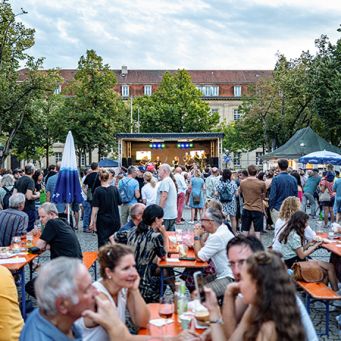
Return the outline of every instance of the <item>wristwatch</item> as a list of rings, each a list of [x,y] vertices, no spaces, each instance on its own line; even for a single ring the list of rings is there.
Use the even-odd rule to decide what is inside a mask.
[[[194,236],[194,241],[199,241],[200,239],[200,237],[198,236]]]
[[[208,321],[211,323],[209,324],[223,324],[224,322],[222,318],[220,316],[220,318],[213,320]]]

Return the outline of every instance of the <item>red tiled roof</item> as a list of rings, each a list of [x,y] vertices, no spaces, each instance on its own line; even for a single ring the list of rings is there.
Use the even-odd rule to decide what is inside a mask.
[[[259,78],[266,78],[271,77],[273,70],[187,70],[191,76],[193,83],[198,84],[219,84],[223,83],[240,84],[254,83]],[[118,84],[159,84],[161,81],[164,74],[168,71],[172,73],[176,72],[178,70],[129,70],[126,76],[122,77],[121,70],[113,70],[116,76]],[[60,69],[60,75],[64,78],[66,82],[73,80],[77,69]],[[27,69],[23,69],[19,71],[19,80],[24,79],[27,71]]]

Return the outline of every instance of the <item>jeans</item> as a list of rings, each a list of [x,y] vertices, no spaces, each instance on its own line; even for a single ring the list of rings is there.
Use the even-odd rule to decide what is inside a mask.
[[[27,210],[23,212],[27,213],[28,217],[28,223],[27,232],[29,232],[34,229],[34,224],[37,216],[36,211],[35,209],[31,210]]]
[[[168,231],[175,231],[175,225],[174,227],[176,219],[164,219],[164,226],[167,232]]]
[[[310,214],[315,217],[317,205],[316,204],[315,199],[313,194],[306,192],[304,193],[303,194],[302,202],[301,206],[301,210],[305,212],[306,210],[307,201],[309,201],[310,205]]]
[[[182,217],[183,211],[185,200],[185,193],[181,192],[177,194],[177,218],[176,223],[181,223],[181,219]]]
[[[83,204],[84,211],[83,222],[83,230],[87,230],[89,227],[91,215],[91,205],[89,201],[84,201]]]

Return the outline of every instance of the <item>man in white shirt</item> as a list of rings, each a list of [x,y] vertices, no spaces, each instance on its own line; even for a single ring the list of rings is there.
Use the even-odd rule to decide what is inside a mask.
[[[195,225],[194,234],[195,234],[194,241],[194,250],[197,258],[203,261],[212,261],[216,271],[216,279],[213,281],[206,284],[205,286],[212,288],[218,297],[222,297],[228,284],[234,281],[233,274],[228,262],[226,251],[226,247],[229,241],[234,237],[228,228],[224,223],[224,217],[220,211],[209,207],[205,212],[201,220],[201,226],[198,224]],[[201,237],[204,232],[208,232],[209,236],[205,242],[201,242]]]
[[[164,211],[164,225],[167,231],[175,231],[175,221],[177,217],[177,193],[175,184],[170,177],[171,169],[168,164],[161,164],[158,170],[158,174],[161,180],[158,187],[157,192],[156,204],[162,207]]]
[[[176,167],[174,177],[176,181],[178,189],[177,198],[177,215],[176,224],[182,224],[182,217],[184,204],[185,200],[185,196],[187,188],[187,184],[186,184],[184,176],[180,173],[182,173],[182,168],[180,167]]]

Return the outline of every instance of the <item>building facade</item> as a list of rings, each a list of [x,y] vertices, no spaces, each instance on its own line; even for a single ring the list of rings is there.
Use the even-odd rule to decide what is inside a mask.
[[[191,77],[192,81],[195,85],[202,93],[202,99],[209,104],[211,111],[219,113],[220,122],[228,124],[241,118],[238,109],[242,102],[242,97],[248,94],[249,87],[253,85],[261,78],[268,78],[272,76],[272,70],[187,70]],[[174,73],[178,70],[129,70],[126,66],[122,66],[122,68],[113,70],[117,80],[117,84],[114,90],[121,96],[123,100],[130,101],[137,97],[144,96],[150,96],[156,91],[163,77],[166,72]],[[247,153],[237,153],[228,155],[229,161],[228,166],[236,169],[243,168],[252,163],[260,165],[261,161],[262,150],[258,149]],[[59,74],[65,81],[54,91],[59,94],[67,84],[74,79],[77,70],[61,69]],[[55,154],[50,158],[49,163],[54,163],[61,158],[62,149],[60,143],[55,149]],[[84,156],[80,163],[84,167],[89,157]],[[91,160],[97,161],[98,155],[94,150]],[[21,70],[21,77],[25,77],[25,69]]]

